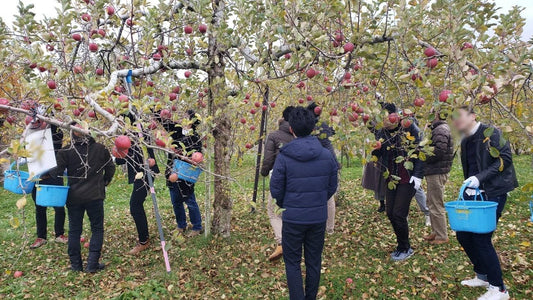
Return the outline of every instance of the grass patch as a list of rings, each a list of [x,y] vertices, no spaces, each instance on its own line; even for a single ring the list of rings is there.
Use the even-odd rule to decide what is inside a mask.
[[[161,252],[157,249],[158,239],[151,201],[145,203],[149,218],[153,247],[138,257],[124,255],[136,243],[136,232],[128,207],[130,188],[123,172],[118,172],[105,200],[105,236],[103,260],[108,266],[106,271],[94,275],[74,274],[68,271],[69,263],[65,245],[50,242],[38,250],[29,250],[27,246],[34,238],[34,205],[29,197],[25,211],[26,227],[13,228],[9,223],[12,216],[22,217],[14,203],[21,197],[0,189],[0,271],[0,298],[44,297],[49,298],[115,298],[124,299],[147,298],[208,299],[279,299],[288,297],[282,261],[271,265],[266,258],[275,245],[260,191],[255,214],[250,213],[254,169],[252,156],[245,156],[243,161],[233,166],[233,174],[237,181],[233,183],[234,208],[231,238],[201,237],[185,240],[178,239],[173,235],[176,225],[168,192],[161,177],[155,181],[166,236],[171,244],[169,252],[172,270],[169,275],[165,271]],[[466,256],[451,233],[451,244],[431,247],[421,239],[429,231],[424,226],[423,215],[413,203],[410,215],[411,241],[416,254],[404,263],[392,263],[387,255],[395,247],[395,238],[386,216],[376,212],[377,205],[371,194],[360,187],[361,164],[353,161],[351,166],[343,168],[341,188],[338,201],[336,234],[327,237],[323,262],[320,297],[330,299],[388,299],[392,298],[413,299],[473,299],[481,294],[482,290],[461,287],[458,281],[473,274]],[[512,192],[495,238],[496,247],[500,254],[506,282],[514,299],[533,299],[531,284],[533,277],[533,248],[531,244],[533,225],[529,221],[528,203],[521,200],[528,196],[517,190]],[[530,157],[514,158],[521,184],[533,178]],[[461,171],[456,162],[449,182],[446,187],[446,199],[454,199],[462,181]],[[203,212],[205,202],[205,183],[197,184],[197,197]],[[53,210],[49,209],[49,236],[53,236]],[[24,277],[16,279],[11,275],[16,270],[24,271]],[[84,236],[89,236],[88,223],[86,219]],[[353,278],[353,284],[346,284],[346,278]],[[87,251],[83,248],[84,258]]]

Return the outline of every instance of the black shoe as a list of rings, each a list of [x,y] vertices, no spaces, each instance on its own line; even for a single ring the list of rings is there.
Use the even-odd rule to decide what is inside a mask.
[[[384,212],[385,210],[385,205],[383,201],[380,201],[380,205],[377,211],[380,213]]]
[[[105,264],[101,263],[97,263],[96,265],[88,265],[85,270],[86,273],[95,273],[97,272],[105,269]]]

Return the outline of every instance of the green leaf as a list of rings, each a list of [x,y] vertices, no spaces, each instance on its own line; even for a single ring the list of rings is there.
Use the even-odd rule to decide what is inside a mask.
[[[413,170],[414,166],[413,162],[409,161],[405,161],[404,163],[404,167],[408,170]]]
[[[402,163],[400,162],[404,161],[404,157],[402,156],[398,156],[397,158],[396,156],[395,162],[398,163]]]
[[[498,149],[494,147],[491,146],[489,149],[489,152],[492,157],[496,158],[500,156],[500,153]]]
[[[389,181],[388,184],[388,189],[393,190],[396,188],[396,184],[392,181]]]
[[[495,128],[491,126],[489,127],[486,129],[485,129],[483,133],[485,137],[491,137],[494,132],[494,130]]]

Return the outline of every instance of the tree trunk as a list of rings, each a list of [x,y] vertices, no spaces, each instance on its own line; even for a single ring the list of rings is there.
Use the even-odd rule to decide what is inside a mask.
[[[230,237],[230,229],[232,206],[233,202],[231,198],[230,173],[230,156],[229,142],[231,139],[231,120],[225,112],[227,106],[225,74],[225,65],[223,51],[216,35],[210,34],[209,39],[208,57],[209,57],[208,79],[209,83],[209,113],[214,119],[214,127],[212,131],[214,139],[214,173],[216,174],[214,180],[214,192],[212,230],[213,233],[226,237]],[[225,4],[223,0],[213,1],[213,27],[218,28],[224,15]]]

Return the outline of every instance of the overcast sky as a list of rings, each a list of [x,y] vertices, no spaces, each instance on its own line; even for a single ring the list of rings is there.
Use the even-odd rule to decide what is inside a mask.
[[[530,40],[533,36],[533,0],[495,0],[498,6],[502,8],[502,11],[508,11],[512,6],[516,5],[526,8],[522,14],[526,19],[526,24],[523,35],[523,40]],[[21,0],[26,4],[33,3],[35,6],[34,12],[38,12],[36,17],[40,19],[44,15],[55,15],[55,8],[56,0]],[[10,26],[13,19],[13,15],[17,13],[17,6],[18,0],[1,0],[2,4],[2,8],[0,10],[0,17]]]

